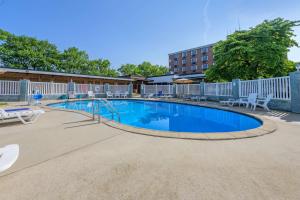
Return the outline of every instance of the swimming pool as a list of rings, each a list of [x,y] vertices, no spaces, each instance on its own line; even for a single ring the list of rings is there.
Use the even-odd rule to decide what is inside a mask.
[[[155,101],[135,100],[127,100],[108,100],[116,109],[120,114],[120,123],[123,124],[139,128],[163,131],[185,132],[196,133],[215,133],[241,131],[257,128],[263,125],[261,121],[253,117],[239,113],[218,109],[185,104]],[[96,106],[92,101],[75,101],[52,104],[49,105],[50,107],[74,110],[79,110],[92,113],[93,105]],[[109,119],[113,118],[111,114],[105,107],[101,107],[99,114],[103,117]],[[114,120],[116,120],[116,114]]]

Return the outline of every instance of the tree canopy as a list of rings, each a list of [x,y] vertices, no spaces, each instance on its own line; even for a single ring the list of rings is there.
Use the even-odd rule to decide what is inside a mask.
[[[294,70],[295,70],[295,63],[288,60],[287,54],[290,48],[294,46],[298,46],[297,42],[294,39],[294,33],[293,28],[300,25],[300,21],[291,21],[280,18],[277,18],[273,20],[266,20],[262,23],[248,30],[242,30],[236,31],[232,34],[228,35],[226,40],[219,42],[213,46],[214,63],[206,72],[206,76],[209,81],[230,81],[237,78],[242,79],[249,79],[266,78],[278,76],[283,76]]]
[[[66,72],[71,73],[95,75],[112,76],[117,76],[118,72],[110,67],[110,63],[109,60],[103,59],[90,60],[88,54],[84,51],[80,50],[75,47],[71,47],[67,49],[62,52],[59,51],[56,45],[52,44],[46,40],[39,40],[35,38],[26,36],[17,36],[6,31],[0,29],[0,60],[2,65],[15,68],[22,69],[30,69],[46,71]]]
[[[128,64],[123,65],[117,70],[120,72],[124,75],[140,75],[146,77],[154,76],[158,76],[166,74],[168,72],[168,68],[164,66],[158,65],[154,65],[149,62],[144,62],[138,65],[130,64]]]

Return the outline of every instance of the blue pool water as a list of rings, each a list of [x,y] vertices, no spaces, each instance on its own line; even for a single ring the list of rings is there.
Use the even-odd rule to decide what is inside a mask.
[[[262,125],[262,122],[252,117],[238,113],[222,110],[204,107],[183,104],[164,102],[133,100],[110,100],[110,102],[120,114],[121,123],[132,126],[141,128],[166,131],[201,133],[220,132],[224,132],[241,131],[256,128]],[[67,102],[48,105],[52,107],[76,110],[81,110],[92,113],[92,107],[93,105],[91,101],[77,101],[73,102]],[[105,107],[101,107],[100,111],[100,115],[111,120],[112,117],[110,112]]]

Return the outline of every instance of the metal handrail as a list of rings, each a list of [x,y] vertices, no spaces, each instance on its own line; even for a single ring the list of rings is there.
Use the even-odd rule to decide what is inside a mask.
[[[101,98],[95,100],[98,100],[98,111],[100,111],[100,101],[102,101],[104,106],[106,107],[109,112],[111,112],[112,116],[112,120],[114,119],[114,115],[115,113],[118,117],[118,122],[120,122],[120,114],[110,103],[110,102],[105,99]]]

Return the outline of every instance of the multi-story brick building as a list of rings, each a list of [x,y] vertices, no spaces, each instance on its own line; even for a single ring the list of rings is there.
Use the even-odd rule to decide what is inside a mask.
[[[195,48],[185,50],[169,54],[169,69],[171,73],[178,74],[196,74],[203,73],[209,66],[213,64],[213,54],[212,50],[213,44],[209,44],[209,45],[202,46]]]

